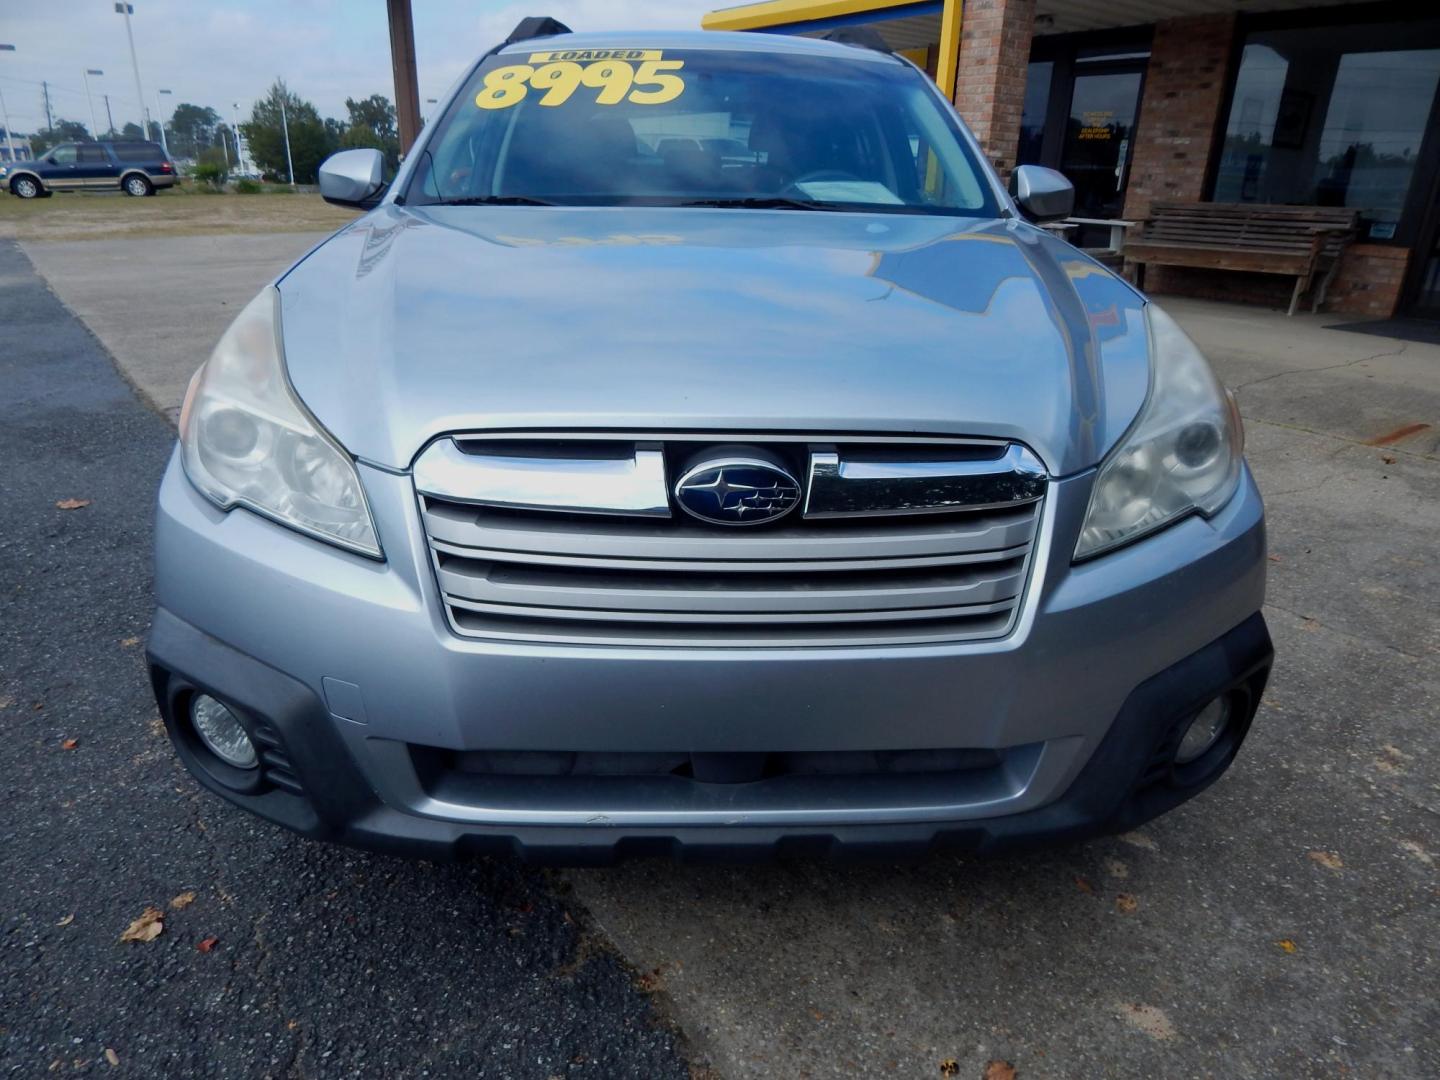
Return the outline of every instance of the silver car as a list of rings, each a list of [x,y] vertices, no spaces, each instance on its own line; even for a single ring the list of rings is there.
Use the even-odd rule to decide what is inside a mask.
[[[326,197],[370,210],[284,272],[243,310],[192,382],[158,503],[155,617],[148,650],[157,700],[180,757],[205,787],[249,810],[313,837],[414,854],[512,853],[552,861],[994,850],[1131,828],[1198,793],[1229,767],[1253,719],[1273,657],[1261,609],[1266,563],[1262,501],[1244,461],[1236,407],[1194,345],[1162,308],[1034,222],[1067,215],[1074,194],[1059,174],[1022,166],[1005,189],[952,108],[921,70],[852,33],[847,43],[763,34],[571,34],[549,20],[528,20],[461,79],[388,186],[377,151],[336,154],[320,174]]]

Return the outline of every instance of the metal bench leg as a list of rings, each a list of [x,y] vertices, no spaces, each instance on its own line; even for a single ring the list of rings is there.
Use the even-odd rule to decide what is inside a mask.
[[[1338,256],[1332,263],[1324,276],[1315,292],[1312,304],[1312,313],[1317,313],[1322,305],[1326,302],[1329,287],[1338,273],[1340,262]]]
[[[1293,316],[1297,309],[1299,300],[1307,285],[1309,280],[1307,276],[1298,276],[1295,285],[1287,314],[1287,316]]]

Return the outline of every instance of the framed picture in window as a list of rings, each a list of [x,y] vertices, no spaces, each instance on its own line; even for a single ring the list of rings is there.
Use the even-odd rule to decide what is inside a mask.
[[[1283,149],[1298,149],[1303,146],[1316,96],[1304,91],[1288,89],[1281,94],[1271,140],[1272,147]]]

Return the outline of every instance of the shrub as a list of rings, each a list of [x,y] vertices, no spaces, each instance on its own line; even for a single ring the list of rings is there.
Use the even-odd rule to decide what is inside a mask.
[[[243,178],[236,181],[234,185],[234,192],[241,194],[257,194],[263,191],[262,185],[255,181],[247,178]]]
[[[191,174],[198,183],[208,186],[214,192],[222,189],[228,173],[228,164],[222,151],[211,148],[202,152],[196,164],[192,167]]]

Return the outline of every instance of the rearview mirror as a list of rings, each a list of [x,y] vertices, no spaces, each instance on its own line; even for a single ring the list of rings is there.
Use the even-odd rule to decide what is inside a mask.
[[[1075,189],[1069,180],[1058,171],[1035,165],[1021,165],[1011,174],[1010,191],[1020,209],[1032,220],[1038,223],[1066,218],[1074,212]]]
[[[387,186],[384,180],[384,157],[380,150],[370,148],[340,151],[326,159],[320,167],[318,177],[320,192],[325,201],[336,204],[368,209],[377,205],[383,196]]]

